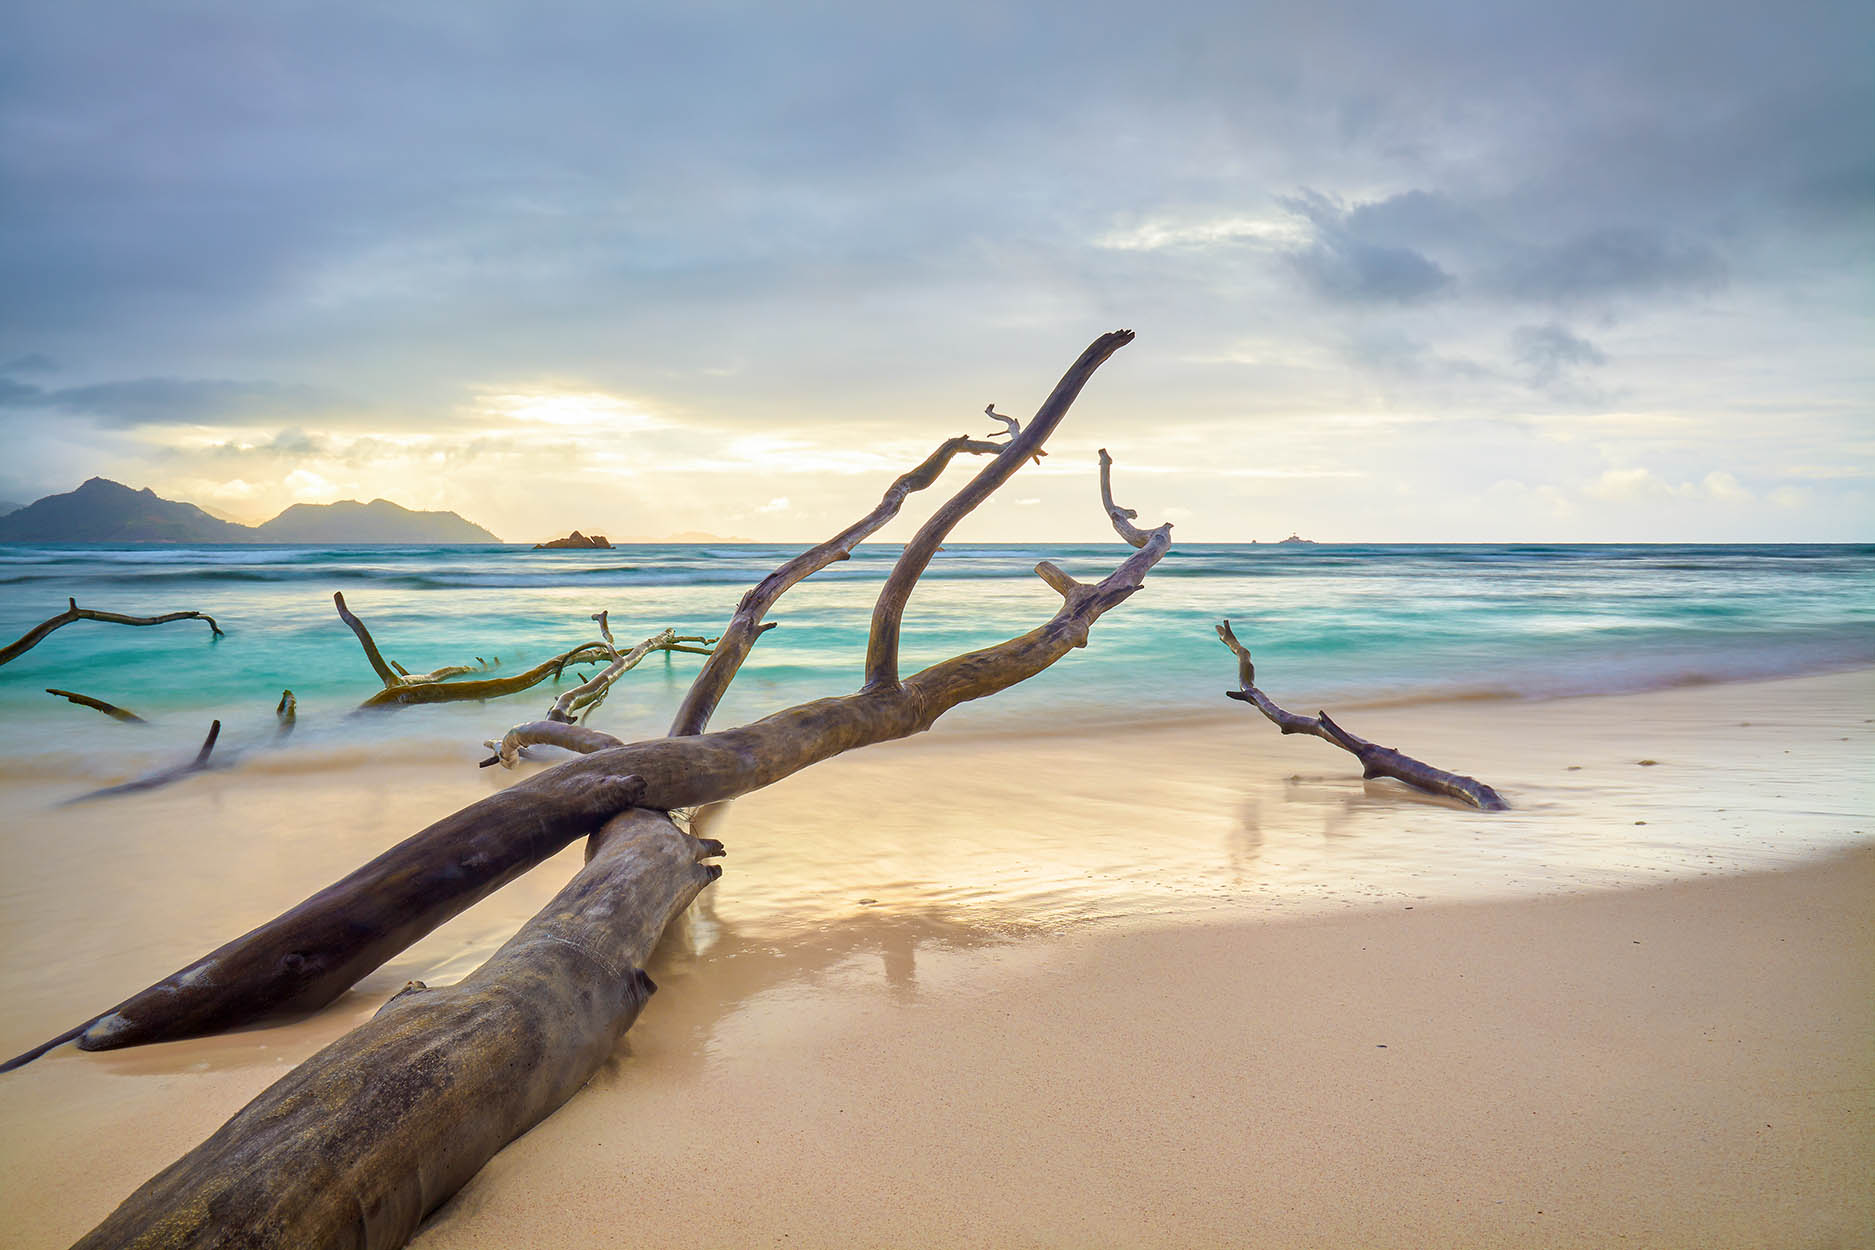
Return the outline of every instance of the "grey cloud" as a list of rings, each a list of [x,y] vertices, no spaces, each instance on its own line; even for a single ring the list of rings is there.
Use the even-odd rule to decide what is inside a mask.
[[[1557,400],[1596,404],[1606,397],[1586,380],[1585,371],[1607,364],[1609,357],[1597,344],[1575,334],[1562,325],[1553,323],[1515,327],[1510,336],[1512,357],[1522,370],[1525,384]]]
[[[83,416],[105,426],[132,426],[146,424],[222,424],[290,413],[329,409],[334,401],[330,394],[309,386],[259,382],[206,379],[151,378],[99,383],[51,390],[0,377],[0,407],[43,409]]]
[[[0,363],[0,374],[31,373],[42,373],[55,372],[59,366],[49,355],[37,352],[29,352],[16,357],[4,363]]]
[[[1453,276],[1422,254],[1408,247],[1378,243],[1361,237],[1350,214],[1325,196],[1307,190],[1302,195],[1279,198],[1279,203],[1291,212],[1307,218],[1314,227],[1314,239],[1308,246],[1288,251],[1287,260],[1319,294],[1341,301],[1405,304],[1423,300],[1444,292],[1454,284]]]
[[[1334,348],[1354,322],[1416,319],[1420,366],[1387,371],[1401,389],[1448,374],[1435,361],[1503,358],[1507,326],[1671,306],[1724,281],[1739,299],[1782,299],[1866,252],[1875,84],[1866,71],[1875,11],[1865,0],[1811,0],[1798,15],[1742,0],[1588,0],[1568,5],[1460,0],[1297,7],[1268,0],[1172,0],[1145,20],[1119,2],[654,6],[623,2],[490,6],[103,4],[14,6],[0,49],[0,178],[9,199],[0,245],[0,341],[84,366],[84,378],[316,378],[395,415],[372,429],[438,428],[475,384],[546,377],[617,389],[740,423],[799,417],[803,395],[896,409],[958,382],[1023,380],[1062,340],[1129,323],[1143,334],[1127,371],[1254,337],[1272,360]],[[1273,196],[1313,187],[1343,198],[1309,202],[1311,238],[1278,266],[1256,249],[1120,254],[1090,244],[1118,220],[1267,215]],[[223,393],[195,397],[230,421],[243,402],[274,423],[323,428],[344,419],[291,397]],[[1866,315],[1866,289],[1807,301],[1811,344],[1852,340]],[[127,422],[184,406],[176,396],[92,394]],[[1165,364],[1153,382],[1190,388],[1191,406],[1231,406]],[[738,377],[693,381],[732,358]]]
[[[1604,228],[1585,233],[1554,245],[1519,248],[1486,278],[1489,286],[1513,298],[1562,302],[1674,292],[1706,293],[1725,285],[1727,264],[1711,246],[1672,240],[1663,230],[1648,228]]]
[[[1511,337],[1514,358],[1539,378],[1552,378],[1565,370],[1586,366],[1598,366],[1607,363],[1608,356],[1593,343],[1574,334],[1559,324],[1551,323],[1544,325],[1529,325],[1517,327]]]

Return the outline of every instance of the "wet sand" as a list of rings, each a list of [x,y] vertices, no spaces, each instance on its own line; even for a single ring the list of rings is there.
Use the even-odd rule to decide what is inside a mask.
[[[838,759],[737,803],[721,824],[728,871],[670,937],[652,972],[664,986],[614,1062],[567,1107],[498,1158],[425,1228],[419,1245],[1358,1245],[1875,1245],[1875,796],[1875,674],[1862,674],[1542,703],[1471,703],[1349,710],[1349,728],[1494,783],[1519,810],[1487,817],[1367,783],[1324,743],[1282,738],[1248,711],[1123,733],[977,736],[962,710],[934,735]],[[65,1028],[295,901],[416,828],[508,779],[473,770],[477,748],[414,743],[400,755],[279,752],[153,795],[53,811],[48,800],[85,787],[46,760],[5,773],[0,1046],[12,1053]],[[63,1246],[293,1063],[362,1018],[409,977],[445,982],[472,967],[570,876],[577,848],[444,927],[317,1018],[229,1037],[88,1056],[64,1049],[0,1081],[0,1245]]]

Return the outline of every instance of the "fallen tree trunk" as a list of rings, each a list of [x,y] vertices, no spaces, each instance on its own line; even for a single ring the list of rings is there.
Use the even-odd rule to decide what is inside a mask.
[[[648,935],[643,952],[689,897],[663,883],[674,871],[648,852],[589,882],[585,873],[476,975],[470,1002],[442,996],[436,1016],[419,1018],[428,989],[394,1000],[376,1020],[285,1076],[196,1151],[138,1191],[82,1245],[208,1246],[213,1245],[395,1246],[493,1151],[567,1096],[642,1002],[642,991],[606,1022],[577,1024],[568,1037],[536,1041],[527,1020],[552,1033],[564,1027],[559,1014],[591,1009],[591,997],[634,978],[625,960],[637,947],[600,948],[600,937],[562,917],[608,907],[605,926]],[[739,729],[614,747],[562,764],[447,818],[346,879],[99,1020],[80,1045],[113,1046],[132,1031],[151,1041],[181,1021],[190,1033],[211,1016],[226,1024],[246,1019],[255,998],[306,1005],[336,992],[488,888],[484,859],[502,856],[516,871],[569,841],[568,830],[634,805],[662,811],[711,803],[760,787],[842,751],[924,730],[952,706],[1008,688],[1085,643],[1093,621],[1136,591],[1170,544],[1170,525],[1128,536],[1138,551],[1099,583],[1082,584],[1045,562],[1037,570],[1064,600],[1049,622],[1017,638],[936,664],[900,682],[895,673],[902,599],[951,526],[1038,448],[1096,367],[1133,336],[1122,330],[1096,341],[1063,379],[1034,421],[908,544],[876,607],[868,666],[887,676],[850,695],[800,705]],[[516,999],[547,1002],[550,1009],[510,1025]],[[359,875],[375,874],[400,901],[387,905]],[[688,862],[720,853],[720,844],[690,846]],[[518,943],[532,951],[526,960],[501,960]],[[601,839],[590,860],[607,856]]]
[[[209,1139],[141,1187],[78,1247],[238,1245],[255,1250],[313,1247],[377,1248],[403,1246],[425,1215],[458,1189],[499,1149],[564,1103],[608,1056],[656,987],[642,969],[667,925],[721,870],[697,861],[723,853],[720,845],[684,835],[661,813],[631,809],[594,834],[589,861],[551,903],[478,969],[454,987],[408,986],[363,1025],[314,1055],[244,1108]]]
[[[1291,713],[1278,706],[1254,684],[1254,666],[1248,651],[1232,632],[1228,619],[1216,627],[1220,640],[1239,657],[1240,691],[1226,691],[1227,696],[1253,705],[1285,734],[1314,735],[1355,755],[1362,764],[1364,779],[1390,777],[1422,791],[1454,798],[1485,811],[1507,811],[1509,806],[1492,787],[1469,777],[1438,769],[1392,748],[1383,747],[1345,731],[1323,711],[1312,717]]]
[[[36,626],[16,641],[0,650],[0,665],[4,665],[28,651],[57,629],[80,620],[86,620],[134,626],[153,626],[183,620],[199,619],[209,624],[214,640],[224,636],[224,632],[210,615],[194,610],[170,613],[153,617],[138,617],[109,612],[79,608],[74,598],[68,598],[68,609]]]
[[[852,748],[923,732],[949,707],[1016,685],[1086,641],[1088,628],[1104,611],[1130,596],[1170,544],[1170,526],[1127,536],[1140,550],[1097,586],[1081,586],[1047,564],[1044,576],[1065,597],[1061,610],[1042,627],[992,648],[942,662],[900,683],[895,678],[849,695],[802,704],[733,730],[648,741],[599,751],[555,766],[436,822],[300,904],[93,1018],[78,1037],[80,1049],[106,1049],[225,1031],[279,1014],[321,1007],[409,944],[630,805],[615,787],[628,775],[643,780],[643,806],[669,811],[735,798]],[[701,727],[718,697],[761,630],[756,618],[787,586],[840,557],[838,544],[880,513],[780,569],[749,595],[692,688],[679,725]],[[1052,433],[1093,371],[1133,335],[1125,330],[1098,339],[1067,373],[1025,431],[1000,448],[966,493],[990,475],[1000,484]],[[915,580],[898,575],[911,562],[923,568],[948,529],[927,525],[905,551],[879,598],[908,595]],[[954,440],[892,488],[910,490],[928,483],[968,440]],[[949,506],[941,512],[953,526],[965,513]],[[896,671],[896,617],[891,640],[891,668]],[[890,491],[880,509],[897,507]]]

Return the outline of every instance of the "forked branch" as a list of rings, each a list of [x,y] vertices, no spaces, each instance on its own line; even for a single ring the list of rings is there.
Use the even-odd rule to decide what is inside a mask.
[[[1255,685],[1254,666],[1247,648],[1237,639],[1227,619],[1215,628],[1221,641],[1238,657],[1240,690],[1226,692],[1227,696],[1253,705],[1285,734],[1305,734],[1316,736],[1349,752],[1362,762],[1364,778],[1390,777],[1427,792],[1454,798],[1486,811],[1508,810],[1508,805],[1493,788],[1471,777],[1440,770],[1391,748],[1383,747],[1349,733],[1333,721],[1324,710],[1313,717],[1296,714],[1281,708]]]
[[[885,688],[898,684],[899,643],[904,612],[913,588],[946,538],[959,522],[983,502],[1037,451],[1060,423],[1092,374],[1115,352],[1135,338],[1132,330],[1118,330],[1101,336],[1073,363],[1027,426],[1012,437],[977,475],[932,515],[905,548],[883,586],[875,606],[869,635],[865,673],[865,689]]]
[[[715,653],[695,678],[672,723],[671,737],[693,736],[705,731],[715,708],[761,634],[776,626],[762,619],[779,597],[799,582],[831,564],[849,559],[854,547],[897,516],[907,495],[931,486],[958,453],[999,455],[1004,448],[987,441],[959,435],[942,443],[926,460],[894,481],[871,512],[826,541],[783,564],[745,594],[715,647]]]
[[[34,627],[19,639],[0,650],[0,665],[6,664],[34,647],[51,633],[65,625],[84,620],[135,626],[152,626],[183,620],[199,619],[210,625],[212,638],[217,639],[225,635],[212,616],[194,610],[170,613],[152,617],[140,617],[80,608],[74,598],[68,598],[68,609]]]

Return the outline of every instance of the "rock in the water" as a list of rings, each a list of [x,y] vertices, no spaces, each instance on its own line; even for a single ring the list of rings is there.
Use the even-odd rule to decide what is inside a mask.
[[[611,549],[612,545],[604,535],[587,536],[574,529],[567,537],[535,545],[534,550],[553,549]]]

